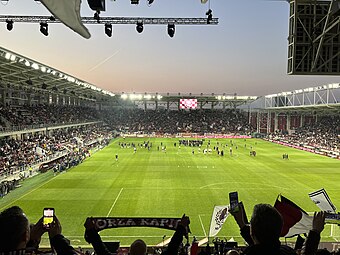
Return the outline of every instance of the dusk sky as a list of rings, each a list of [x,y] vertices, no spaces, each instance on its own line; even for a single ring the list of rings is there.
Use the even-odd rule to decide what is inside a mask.
[[[171,39],[167,34],[167,27],[160,25],[145,25],[143,33],[138,34],[134,25],[117,25],[113,27],[113,35],[110,39],[104,32],[104,25],[87,25],[92,37],[86,40],[62,24],[50,24],[48,38],[40,33],[38,24],[14,23],[13,31],[7,31],[6,24],[0,24],[0,46],[55,68],[107,90],[114,92],[128,92],[191,93],[195,94],[204,93],[250,95],[258,96],[331,83],[340,82],[340,76],[287,76],[287,48],[289,5],[286,1],[252,0],[210,0],[214,17],[219,17],[219,26],[176,26],[175,36]],[[146,0],[140,0],[140,5],[131,5],[129,0],[106,0],[106,12],[101,13],[101,16],[179,17],[204,17],[209,4],[201,4],[201,0],[157,0],[148,8]],[[0,15],[50,15],[46,8],[38,2],[31,0],[9,0],[7,5],[0,5]],[[93,16],[93,12],[89,7],[86,0],[82,0],[82,16]]]

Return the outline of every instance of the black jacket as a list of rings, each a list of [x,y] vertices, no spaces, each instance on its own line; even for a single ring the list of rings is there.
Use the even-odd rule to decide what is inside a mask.
[[[259,244],[254,244],[254,242],[251,237],[250,232],[250,226],[246,225],[241,230],[241,235],[248,244],[249,245],[243,252],[243,254],[248,255],[296,255],[296,252],[290,247],[285,245],[281,245],[280,241],[278,239],[276,243],[266,244],[267,245]]]

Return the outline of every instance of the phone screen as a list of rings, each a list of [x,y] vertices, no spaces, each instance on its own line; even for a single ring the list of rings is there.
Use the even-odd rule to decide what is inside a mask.
[[[53,221],[54,219],[54,209],[52,208],[44,208],[43,213],[43,223],[44,227],[48,228]]]
[[[239,209],[238,192],[230,192],[229,194],[230,208],[231,212],[237,212]]]

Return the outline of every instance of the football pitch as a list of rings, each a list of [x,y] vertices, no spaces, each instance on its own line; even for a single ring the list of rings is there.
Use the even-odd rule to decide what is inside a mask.
[[[228,192],[239,191],[239,201],[243,201],[249,219],[256,203],[268,203],[273,205],[278,195],[281,194],[293,201],[307,212],[319,210],[308,197],[308,193],[324,187],[335,206],[340,206],[340,161],[256,139],[210,139],[212,153],[203,154],[203,149],[207,146],[209,139],[205,140],[200,152],[197,147],[178,147],[178,139],[170,138],[122,138],[114,140],[109,146],[94,154],[80,165],[55,176],[50,172],[36,176],[23,182],[21,187],[15,190],[0,200],[0,210],[16,204],[22,207],[32,222],[36,222],[41,216],[44,207],[53,207],[63,227],[63,234],[70,239],[74,246],[85,246],[83,223],[88,216],[137,217],[181,217],[184,213],[190,217],[192,236],[202,239],[208,234],[211,217],[214,205],[225,205],[229,203]],[[104,241],[120,240],[122,245],[128,245],[137,238],[142,238],[150,245],[161,243],[164,235],[168,238],[172,235],[172,231],[153,228],[119,228],[105,230],[100,233]],[[243,244],[236,223],[230,215],[219,234],[220,238],[233,238]],[[327,225],[323,233],[322,241],[335,241],[340,239],[339,227]],[[141,144],[145,140],[153,144],[150,150],[138,146],[135,154],[133,148],[121,148],[117,142]],[[224,150],[224,157],[220,156],[214,149],[215,145]],[[251,146],[257,153],[256,158],[249,155]],[[289,160],[282,160],[283,153],[289,153]],[[43,244],[47,245],[47,235],[44,234]],[[233,144],[233,152],[230,156],[231,140]],[[166,145],[166,152],[160,148]],[[119,161],[114,158],[117,152]]]

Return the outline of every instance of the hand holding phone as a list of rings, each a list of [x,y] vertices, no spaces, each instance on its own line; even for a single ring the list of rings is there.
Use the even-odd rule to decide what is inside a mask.
[[[49,229],[50,228],[50,224],[53,223],[54,219],[54,208],[44,208],[43,213],[43,225],[45,229]]]
[[[238,192],[230,192],[229,195],[230,207],[230,211],[233,212],[238,212],[239,210],[239,209]]]

